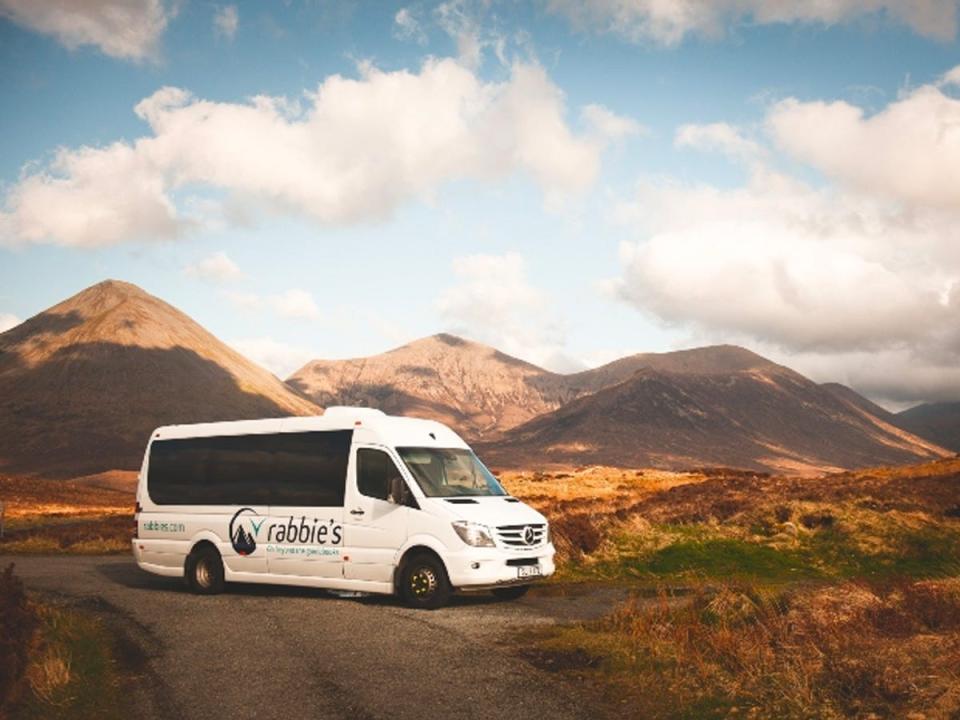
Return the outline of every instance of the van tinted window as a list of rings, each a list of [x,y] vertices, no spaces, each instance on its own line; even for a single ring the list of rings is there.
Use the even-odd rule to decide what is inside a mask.
[[[357,455],[357,480],[359,492],[366,496],[384,500],[388,500],[390,480],[394,477],[402,477],[394,462],[386,452],[374,449],[359,449]]]
[[[322,506],[342,506],[348,455],[353,431],[338,431],[287,433],[158,440],[151,445],[148,473],[148,494],[156,504]]]

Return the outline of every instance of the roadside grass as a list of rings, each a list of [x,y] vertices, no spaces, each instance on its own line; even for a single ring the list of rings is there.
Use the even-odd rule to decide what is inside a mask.
[[[125,515],[113,515],[76,518],[45,518],[46,522],[32,522],[24,526],[8,528],[0,542],[0,554],[109,554],[129,552],[132,533],[132,512]]]
[[[734,584],[700,589],[680,603],[664,591],[655,599],[632,598],[601,621],[537,631],[525,655],[535,664],[587,682],[596,694],[596,700],[611,716],[662,719],[746,717],[783,718],[913,717],[952,718],[960,711],[960,583],[955,579],[881,584],[848,581],[831,585],[797,585],[779,590]]]
[[[817,478],[782,478],[724,471],[678,474],[658,487],[618,471],[591,468],[590,482],[599,486],[606,471],[608,490],[591,499],[568,486],[577,475],[530,474],[507,488],[548,514],[558,551],[557,583],[613,583],[629,589],[632,598],[602,620],[535,631],[524,639],[522,652],[536,664],[594,688],[597,702],[610,716],[646,718],[960,718],[960,460],[951,460],[906,468],[878,468]]]
[[[42,601],[28,596],[10,564],[0,576],[0,677],[0,717],[21,720],[69,718],[121,718],[127,715],[123,676],[116,658],[115,638],[97,616],[75,608]]]
[[[26,675],[28,690],[10,714],[11,720],[55,719],[60,718],[82,720],[87,718],[120,719],[128,715],[121,670],[115,656],[114,636],[97,616],[75,609],[40,603],[37,610],[40,627]]]

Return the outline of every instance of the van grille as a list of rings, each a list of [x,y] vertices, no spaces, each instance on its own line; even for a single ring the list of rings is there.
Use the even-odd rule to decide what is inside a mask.
[[[517,547],[528,548],[537,547],[543,544],[545,533],[545,524],[509,525],[500,526],[496,528],[497,537],[501,544],[512,547]],[[529,527],[530,532],[527,531]]]

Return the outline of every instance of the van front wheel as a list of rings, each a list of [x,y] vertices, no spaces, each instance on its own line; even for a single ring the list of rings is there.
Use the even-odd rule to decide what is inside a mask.
[[[451,594],[451,590],[444,566],[437,558],[427,554],[419,554],[411,558],[404,564],[400,578],[400,593],[407,604],[411,607],[425,609],[436,609],[446,604]]]
[[[211,595],[222,592],[224,585],[224,570],[222,560],[216,549],[208,546],[202,546],[197,548],[188,556],[185,569],[189,588],[199,594]]]

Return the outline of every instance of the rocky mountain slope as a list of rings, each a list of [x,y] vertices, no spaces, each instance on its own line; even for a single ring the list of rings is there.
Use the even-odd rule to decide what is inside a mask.
[[[926,403],[909,409],[896,414],[892,421],[899,426],[930,441],[941,445],[955,452],[960,453],[960,402],[944,402],[942,403]]]
[[[295,373],[286,382],[321,405],[356,405],[376,407],[388,413],[434,418],[450,425],[470,438],[498,438],[503,431],[558,407],[571,396],[566,387],[564,377],[498,351],[494,348],[447,334],[439,334],[418,340],[380,355],[346,360],[314,360]]]
[[[648,356],[644,365],[628,379],[576,399],[566,405],[514,428],[503,441],[480,447],[486,458],[497,467],[604,464],[636,467],[651,466],[671,468],[719,465],[766,471],[800,473],[883,464],[898,464],[946,456],[946,451],[895,426],[865,409],[870,403],[849,389],[846,399],[795,372],[740,348],[724,347]]]
[[[320,409],[260,367],[235,352],[180,311],[129,283],[105,281],[89,288],[0,335],[0,471],[76,476],[108,470],[138,468],[151,430],[162,424],[321,413]]]

